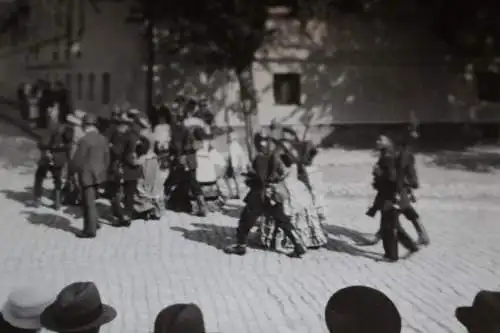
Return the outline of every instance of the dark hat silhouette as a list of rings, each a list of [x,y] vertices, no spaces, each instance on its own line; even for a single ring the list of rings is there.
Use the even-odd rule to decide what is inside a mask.
[[[402,322],[400,314],[393,302],[383,293],[375,289],[364,286],[351,286],[342,289],[333,294],[330,298],[325,309],[325,321],[330,333],[370,333],[374,332],[395,333],[400,333],[402,328]]]
[[[45,309],[41,316],[41,325],[51,331],[60,332],[77,332],[92,329],[101,326],[110,322],[116,317],[117,313],[115,309],[109,305],[103,304],[98,290],[96,286],[93,282],[77,282],[69,285],[62,289],[53,303]]]
[[[85,125],[96,125],[98,121],[98,117],[93,114],[89,113],[87,113],[84,117],[82,121],[82,124]]]
[[[175,304],[167,307],[160,311],[156,318],[154,326],[154,333],[206,333],[203,316],[201,309],[196,305],[191,303],[189,304]]]
[[[500,330],[500,292],[483,290],[477,293],[473,301],[472,306],[468,307],[458,307],[455,312],[455,315],[458,321],[468,329],[480,329],[486,333],[488,329],[495,327]]]

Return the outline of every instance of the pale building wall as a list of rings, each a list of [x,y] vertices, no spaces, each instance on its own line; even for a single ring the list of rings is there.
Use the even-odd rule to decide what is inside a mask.
[[[391,28],[378,22],[362,21],[347,17],[334,19],[334,24],[329,25],[312,21],[304,28],[305,34],[300,32],[299,21],[281,20],[270,21],[269,25],[275,29],[275,40],[262,47],[253,66],[255,83],[258,94],[258,124],[267,125],[273,120],[292,125],[314,125],[369,123],[398,123],[416,120],[420,122],[462,122],[470,120],[469,106],[477,103],[474,81],[467,81],[462,73],[451,72],[444,48],[427,34],[422,26],[400,22]],[[214,109],[220,110],[215,120],[220,126],[228,123],[234,126],[242,125],[239,117],[231,111],[238,108],[239,93],[236,81],[225,70],[208,75],[204,73],[202,66],[168,63],[162,73],[167,99],[178,93],[200,94],[213,97]],[[301,74],[301,105],[277,105],[274,99],[273,85],[274,73],[291,73]],[[476,121],[500,121],[500,113],[497,105],[487,105],[477,112]]]

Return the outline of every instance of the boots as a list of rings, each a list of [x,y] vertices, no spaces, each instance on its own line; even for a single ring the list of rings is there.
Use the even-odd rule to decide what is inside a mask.
[[[417,232],[418,236],[418,241],[416,242],[420,245],[424,245],[425,246],[429,245],[430,241],[428,234],[425,228],[418,218],[410,221],[412,222],[412,223]]]
[[[206,203],[203,196],[202,197],[201,195],[196,198],[197,210],[196,215],[201,217],[205,217],[207,214],[207,208]]]
[[[233,244],[229,246],[223,249],[226,254],[233,254],[242,256],[246,254],[247,245],[245,244]]]
[[[39,197],[35,197],[33,201],[33,207],[37,208],[41,206],[41,198]]]
[[[307,251],[306,247],[303,242],[300,236],[295,230],[290,230],[292,231],[285,231],[286,236],[288,237],[294,246],[294,251],[289,255],[292,257],[301,258]]]

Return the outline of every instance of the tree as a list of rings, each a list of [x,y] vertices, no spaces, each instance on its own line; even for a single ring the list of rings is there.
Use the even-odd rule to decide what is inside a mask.
[[[497,17],[497,13],[500,12],[500,2],[493,0],[482,0],[463,2],[459,2],[448,0],[441,0],[438,5],[434,21],[437,33],[447,44],[455,59],[456,67],[466,78],[470,83],[475,77],[478,87],[488,88],[486,90],[498,89],[498,84],[492,83],[499,80],[500,66],[499,60],[500,50],[500,22]],[[476,113],[483,103],[479,90],[479,100],[467,106],[471,122],[475,119]],[[481,78],[477,74],[481,72]],[[472,128],[468,123],[471,132]]]
[[[266,28],[266,22],[268,17],[267,2],[246,0],[217,0],[205,1],[185,0],[178,2],[153,2],[146,0],[138,0],[143,10],[147,26],[146,39],[151,40],[155,25],[166,31],[166,38],[160,42],[160,52],[180,54],[184,54],[187,60],[194,57],[212,67],[228,69],[233,72],[238,81],[240,93],[240,109],[245,123],[246,143],[249,153],[253,156],[253,147],[251,139],[253,135],[253,119],[257,112],[257,99],[252,68],[255,53],[270,33]],[[152,68],[154,60],[151,54],[152,43],[149,44],[148,82],[152,80]],[[148,86],[148,96],[153,91],[151,82]]]

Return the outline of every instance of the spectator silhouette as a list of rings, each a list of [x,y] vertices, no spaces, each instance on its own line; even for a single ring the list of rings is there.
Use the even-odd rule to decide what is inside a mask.
[[[94,283],[90,282],[76,282],[65,287],[58,295],[55,301],[45,309],[41,316],[41,322],[43,327],[51,331],[62,333],[99,333],[100,327],[114,320],[117,314],[116,310],[111,306],[102,303],[99,291]]]
[[[500,292],[481,290],[475,297],[471,307],[458,307],[456,310],[455,315],[459,322],[466,327],[469,333],[500,333]]]
[[[42,289],[30,288],[21,288],[10,293],[1,311],[0,318],[0,332],[5,333],[30,333],[39,332],[41,329],[40,316],[46,308],[54,299],[54,295]]]
[[[206,333],[202,311],[196,304],[175,304],[165,308],[157,315],[154,326],[154,333]]]
[[[351,286],[342,289],[333,294],[330,298],[325,309],[325,318],[326,324],[330,333],[400,333],[402,328],[402,321],[399,312],[394,304],[386,295],[379,291],[369,287],[363,286]]]

